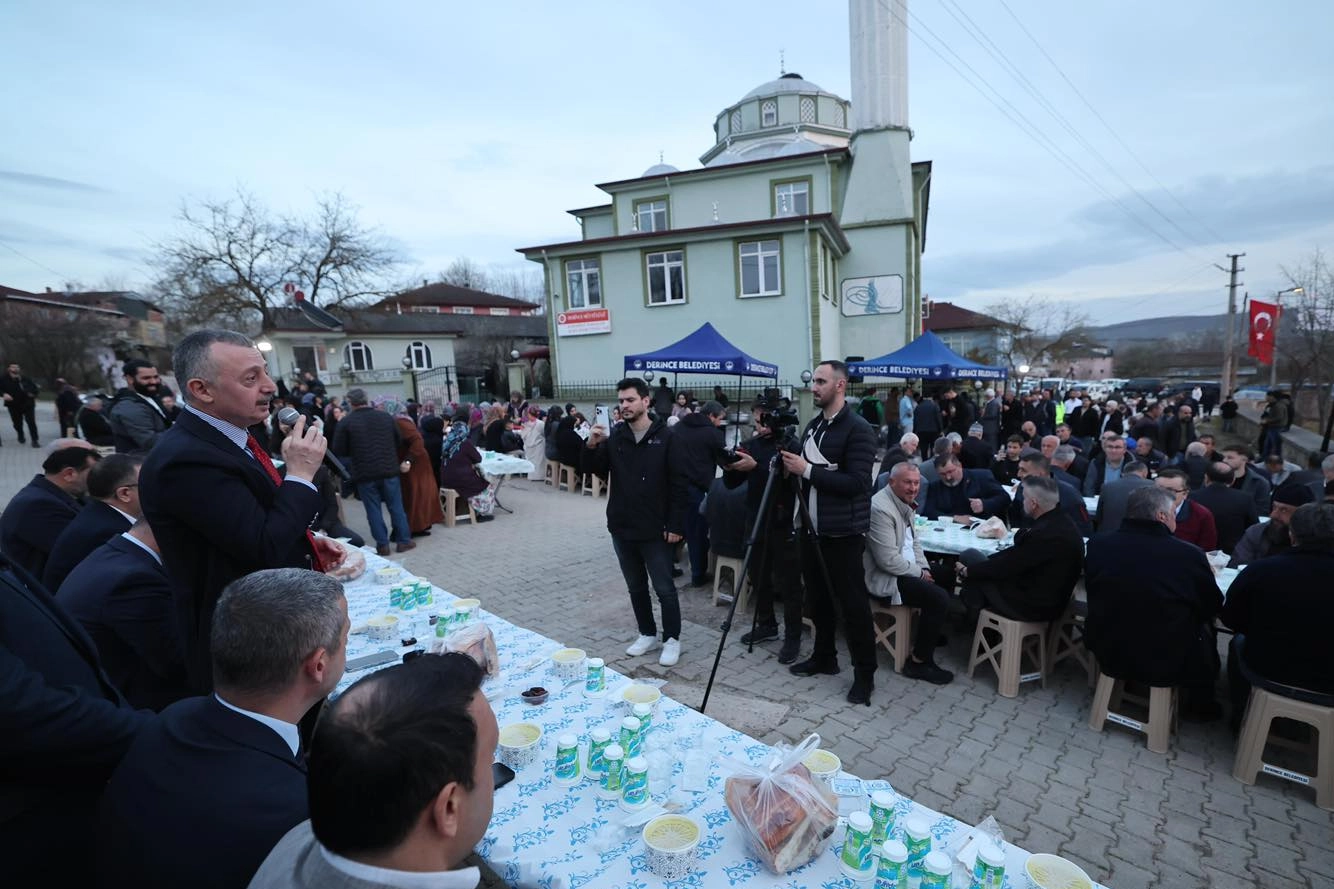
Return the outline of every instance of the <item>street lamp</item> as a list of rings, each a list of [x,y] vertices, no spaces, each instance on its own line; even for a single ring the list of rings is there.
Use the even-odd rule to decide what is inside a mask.
[[[800,378],[804,387],[808,387],[814,376],[810,370],[803,370],[800,375]]]
[[[520,352],[516,349],[510,351],[510,356],[513,361],[517,361],[520,357]]]
[[[1026,364],[1021,364],[1016,369],[1020,376],[1019,385],[1018,389],[1021,393],[1026,380],[1026,376],[1031,370],[1030,366]]]
[[[273,351],[273,344],[267,340],[261,340],[256,343],[256,347],[262,352],[267,353]]]
[[[1270,347],[1272,351],[1270,380],[1268,389],[1273,390],[1277,387],[1277,367],[1279,356],[1277,350],[1277,337],[1281,323],[1281,297],[1286,294],[1304,294],[1304,288],[1297,286],[1277,292],[1275,297],[1276,317],[1271,332]]]

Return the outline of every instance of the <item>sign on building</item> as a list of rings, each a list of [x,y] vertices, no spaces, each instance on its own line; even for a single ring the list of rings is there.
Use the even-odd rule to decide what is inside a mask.
[[[572,310],[558,313],[556,319],[557,335],[561,337],[611,333],[610,314],[607,308],[598,309],[588,309]]]
[[[843,279],[841,292],[842,300],[842,314],[847,317],[857,316],[901,313],[904,308],[904,281],[901,275],[885,275],[879,276]]]

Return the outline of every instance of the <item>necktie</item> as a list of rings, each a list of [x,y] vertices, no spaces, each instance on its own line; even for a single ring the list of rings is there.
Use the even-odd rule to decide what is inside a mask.
[[[247,449],[265,471],[275,485],[281,485],[282,479],[271,459],[252,434],[247,436]],[[311,552],[312,566],[316,571],[324,571],[323,564],[315,545],[313,533],[308,529],[306,533]]]

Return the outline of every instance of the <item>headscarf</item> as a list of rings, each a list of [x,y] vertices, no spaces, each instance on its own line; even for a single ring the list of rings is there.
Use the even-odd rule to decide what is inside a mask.
[[[456,455],[462,444],[468,440],[469,432],[469,424],[465,418],[467,409],[459,406],[454,413],[453,420],[443,441],[441,454],[442,458],[442,463],[446,463]]]
[[[377,396],[372,399],[371,403],[374,408],[379,409],[396,418],[404,418],[411,419],[405,404],[393,397],[381,396]]]

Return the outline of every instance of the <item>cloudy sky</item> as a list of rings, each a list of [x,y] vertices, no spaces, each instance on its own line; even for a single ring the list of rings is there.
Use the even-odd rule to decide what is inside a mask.
[[[0,283],[33,291],[71,281],[135,288],[151,280],[152,243],[170,234],[181,202],[224,197],[242,185],[278,212],[303,212],[322,192],[341,191],[402,251],[404,280],[437,273],[460,255],[488,264],[519,264],[514,247],[578,236],[568,209],[605,201],[593,183],[636,176],[658,159],[689,169],[711,144],[714,115],[785,66],[841,96],[850,92],[846,3],[784,0],[468,4],[382,1],[196,4],[9,0],[0,7],[6,84],[0,96]],[[1320,0],[1066,3],[1055,0],[909,0],[913,158],[935,161],[923,284],[932,297],[979,308],[1008,297],[1036,294],[1083,301],[1097,321],[1223,310],[1226,252],[1245,252],[1245,287],[1257,295],[1286,286],[1281,269],[1334,244],[1334,56],[1328,52],[1334,5]]]

